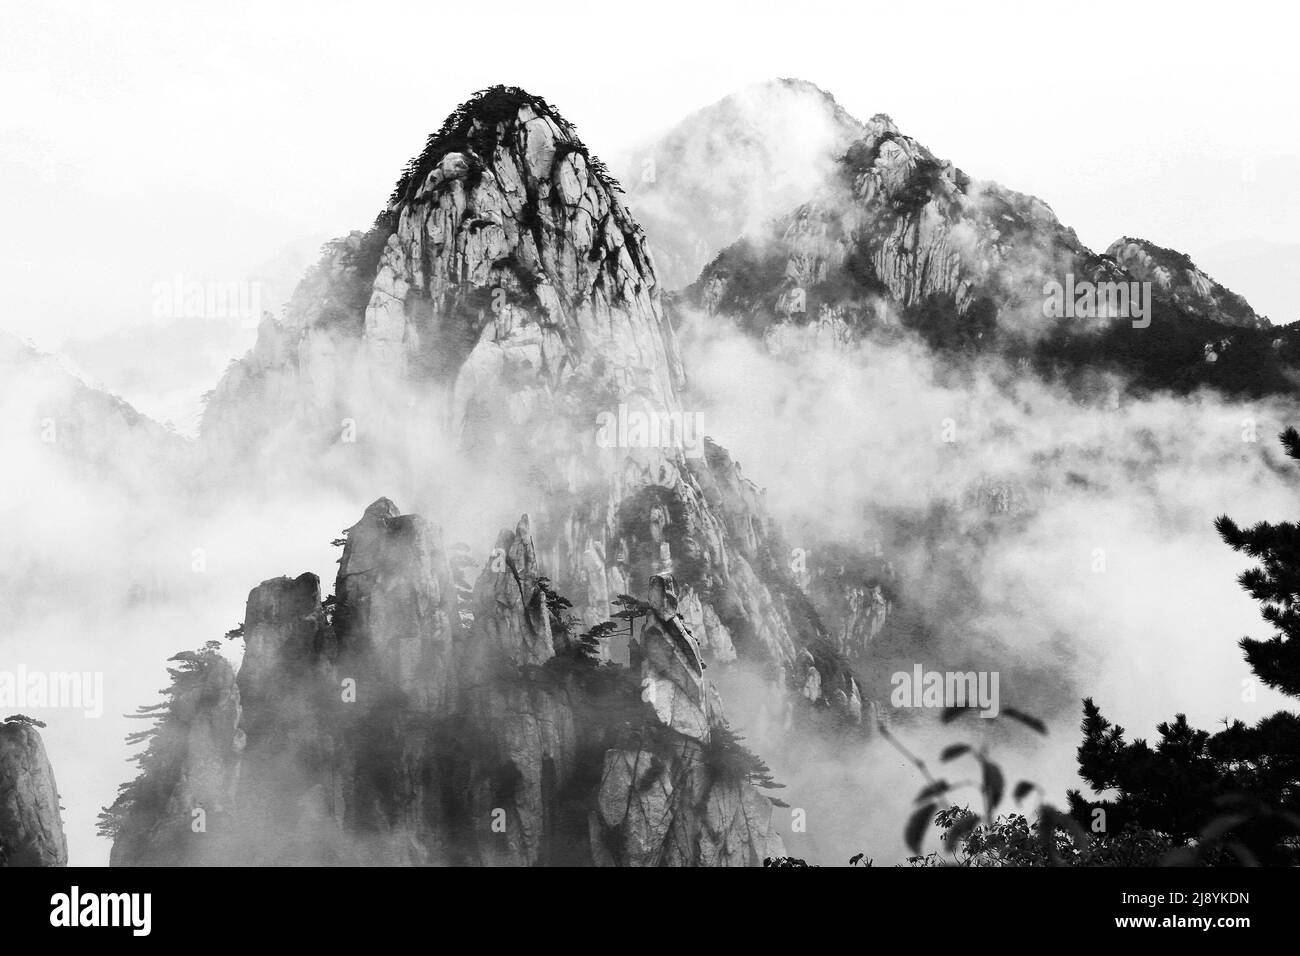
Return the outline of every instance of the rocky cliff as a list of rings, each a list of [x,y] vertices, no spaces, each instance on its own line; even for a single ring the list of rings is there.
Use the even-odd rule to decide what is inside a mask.
[[[384,463],[441,447],[478,482],[502,488],[484,507],[525,500],[546,571],[588,625],[605,620],[611,599],[658,574],[672,574],[701,644],[710,654],[779,668],[794,689],[806,686],[809,665],[819,670],[819,685],[852,693],[853,678],[818,616],[789,574],[788,552],[766,514],[761,494],[724,449],[706,436],[701,415],[683,404],[684,369],[644,234],[625,204],[620,189],[552,105],[517,89],[497,86],[458,109],[408,165],[374,229],[334,243],[300,287],[284,322],[266,321],[254,350],[222,379],[208,408],[203,435],[211,450],[234,462],[289,462],[339,449],[350,422],[367,454],[366,478],[382,481]],[[425,472],[445,469],[446,457]]]
[[[1109,409],[1154,390],[1189,391],[1205,386],[1248,395],[1294,392],[1294,371],[1300,363],[1300,330],[1271,330],[1239,299],[1201,273],[1185,258],[1137,241],[1124,241],[1097,255],[1040,199],[976,178],[907,135],[886,115],[869,120],[829,170],[808,166],[806,187],[812,198],[721,250],[689,288],[669,301],[684,351],[734,325],[789,368],[792,381],[811,363],[863,362],[895,348],[903,355],[919,341],[941,374],[986,370],[1013,395],[1018,384],[1039,379],[1066,388],[1081,406]],[[870,694],[888,693],[872,680],[893,647],[900,655],[922,644],[906,601],[925,585],[891,578],[871,543],[845,529],[795,528],[790,531],[812,557],[799,579],[840,653],[856,664]],[[947,502],[944,515],[877,514],[891,547],[915,547],[918,528],[944,521],[939,540],[956,538],[968,522],[991,536],[1035,513],[1062,479],[1049,467],[1008,474],[982,463],[968,474],[955,467],[935,477],[933,500]],[[708,174],[686,165],[676,174],[709,187]],[[1149,282],[1149,323],[1134,307]],[[928,567],[937,580],[966,571]]]
[[[1184,257],[1136,240],[1122,240],[1100,256],[1092,251],[1041,200],[968,175],[905,134],[885,115],[874,116],[812,199],[775,220],[770,229],[727,246],[683,295],[682,307],[729,317],[777,350],[807,346],[810,334],[820,346],[911,332],[942,353],[1007,355],[1053,377],[1108,368],[1122,373],[1138,388],[1184,391],[1203,385],[1252,394],[1290,391],[1298,344],[1294,332],[1268,330],[1245,302],[1212,281]],[[1149,315],[1140,315],[1138,299],[1143,281],[1152,283]],[[1216,342],[1217,362],[1205,362],[1206,342]]]
[[[704,652],[680,612],[680,596],[671,575],[648,581],[648,601],[626,601],[624,617],[586,633],[543,575],[528,516],[502,533],[472,586],[458,586],[458,567],[436,527],[380,498],[347,533],[334,594],[323,601],[315,575],[268,580],[251,592],[241,630],[245,651],[237,675],[215,644],[181,660],[143,760],[141,773],[105,814],[104,832],[114,837],[113,865],[196,864],[552,865],[753,865],[783,852],[771,802],[759,793],[767,769],[728,731],[717,693],[704,675]],[[627,630],[631,654],[628,665],[601,660],[600,639],[614,628]]]
[[[1217,282],[1201,270],[1184,254],[1158,246],[1146,240],[1124,237],[1115,241],[1106,251],[1122,268],[1141,281],[1150,282],[1165,297],[1170,299],[1187,312],[1226,326],[1249,328],[1269,328],[1271,324],[1268,319],[1258,315],[1245,299]]]
[[[0,724],[0,866],[65,866],[68,858],[57,785],[36,723],[21,715],[13,715]]]
[[[781,217],[767,234],[731,247],[706,269],[692,289],[692,301],[709,310],[736,314],[761,333],[782,320],[801,324],[838,318],[854,331],[875,327],[903,316],[917,317],[941,310],[952,319],[952,328],[972,338],[991,332],[999,321],[1032,335],[1045,325],[1042,309],[1044,280],[1075,272],[1079,279],[1118,280],[1124,276],[1114,263],[1091,254],[1043,202],[990,183],[978,182],[901,132],[888,116],[876,115],[848,150],[818,197]]]

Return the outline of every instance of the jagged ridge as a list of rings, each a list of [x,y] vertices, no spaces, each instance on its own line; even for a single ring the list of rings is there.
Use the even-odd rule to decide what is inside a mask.
[[[1298,345],[1295,329],[1268,330],[1243,300],[1218,286],[1183,257],[1143,242],[1144,255],[1129,255],[1135,244],[1122,241],[1100,256],[1084,246],[1041,200],[972,178],[901,132],[883,113],[872,118],[863,137],[852,145],[818,198],[791,211],[762,236],[739,242],[721,251],[684,295],[686,305],[732,318],[777,349],[801,339],[788,331],[807,327],[828,342],[850,341],[868,334],[889,337],[906,328],[946,355],[998,353],[1027,361],[1048,377],[1112,369],[1124,373],[1137,389],[1191,390],[1204,385],[1255,395],[1290,392]],[[1044,309],[1048,283],[1139,283],[1153,279],[1150,326],[1132,327],[1133,314],[1052,317]],[[1170,282],[1159,278],[1157,264],[1177,273]]]
[[[436,528],[381,499],[349,530],[335,595],[323,603],[315,575],[269,580],[252,591],[241,631],[247,650],[237,677],[213,646],[184,662],[140,775],[105,814],[103,831],[114,838],[113,865],[196,864],[754,865],[783,852],[769,803],[752,785],[766,782],[765,769],[727,732],[716,693],[699,672],[698,647],[679,613],[672,578],[651,581],[650,602],[624,602],[635,651],[631,667],[600,662],[563,614],[565,603],[540,574],[527,516],[500,535],[494,555],[459,601],[454,570]]]
[[[859,720],[863,703],[847,664],[789,574],[786,549],[764,512],[760,494],[726,452],[708,440],[689,457],[680,445],[597,448],[597,415],[626,406],[655,416],[681,414],[682,365],[640,226],[586,158],[570,126],[523,92],[503,90],[484,97],[446,125],[404,175],[383,251],[371,262],[376,238],[354,237],[303,285],[290,325],[264,324],[256,351],[222,380],[204,434],[236,457],[260,457],[279,433],[317,435],[316,455],[336,436],[339,418],[367,416],[365,446],[371,457],[429,442],[452,442],[485,470],[518,477],[519,487],[545,489],[534,515],[549,573],[589,624],[605,619],[611,598],[627,589],[626,582],[672,572],[682,587],[683,606],[697,611],[701,640],[712,653],[777,667],[796,689],[808,687],[809,667],[820,671],[815,685]],[[425,413],[447,426],[435,434]],[[409,398],[428,403],[411,413]]]

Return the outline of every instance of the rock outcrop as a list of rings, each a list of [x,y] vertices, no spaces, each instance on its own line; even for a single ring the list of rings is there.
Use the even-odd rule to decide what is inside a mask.
[[[1184,254],[1158,246],[1146,240],[1124,237],[1115,241],[1105,252],[1137,280],[1152,283],[1162,296],[1170,299],[1186,312],[1225,326],[1256,329],[1272,327],[1269,320],[1258,315],[1244,298],[1228,289],[1203,272]]]
[[[21,715],[14,715],[0,722],[0,866],[65,866],[68,859],[57,786],[52,768],[35,722]]]
[[[727,729],[717,693],[704,677],[705,657],[679,610],[676,581],[663,575],[650,582],[649,597],[622,620],[631,636],[631,664],[604,662],[596,649],[604,632],[582,634],[542,571],[527,515],[502,535],[469,593],[458,588],[437,528],[381,499],[349,530],[334,595],[323,603],[315,575],[269,580],[251,592],[242,631],[246,651],[237,678],[215,646],[187,657],[142,764],[143,771],[105,815],[115,865],[185,864],[582,865],[756,865],[783,852],[770,801],[756,790],[743,751]]]
[[[993,331],[1000,321],[1033,338],[1047,326],[1042,311],[1044,282],[1074,274],[1081,280],[1121,280],[1125,276],[1114,263],[1090,253],[1041,200],[971,178],[900,131],[888,116],[873,116],[815,199],[780,218],[765,235],[733,245],[705,270],[690,291],[689,300],[709,311],[732,314],[760,334],[783,321],[796,325],[839,320],[858,333],[900,320],[949,319],[949,330],[973,339]]]
[[[1271,330],[1240,297],[1217,285],[1183,256],[1138,240],[1120,240],[1104,254],[1093,253],[1041,200],[970,176],[901,132],[888,116],[874,116],[829,176],[817,182],[816,197],[776,219],[769,228],[726,247],[683,294],[680,308],[731,319],[779,353],[808,347],[835,348],[870,337],[886,340],[913,333],[942,354],[995,354],[1025,363],[1026,370],[1057,377],[1106,369],[1121,372],[1139,388],[1187,391],[1203,385],[1239,393],[1291,392],[1295,360],[1293,334]],[[1214,360],[1203,360],[1204,343],[1238,332],[1230,350],[1216,346]],[[1151,282],[1149,304],[1129,294],[1144,295],[1143,282]]]
[[[779,534],[766,515],[761,494],[723,448],[707,437],[700,414],[683,404],[684,371],[646,239],[613,181],[553,106],[520,90],[498,87],[459,108],[407,168],[373,230],[335,243],[300,287],[285,321],[264,322],[256,349],[224,377],[209,406],[204,440],[231,462],[292,461],[297,454],[327,455],[354,425],[372,482],[382,480],[384,465],[434,447],[524,497],[554,586],[573,600],[577,617],[591,624],[605,619],[611,599],[657,574],[672,574],[703,646],[719,658],[790,667],[801,651],[816,646],[827,684],[843,683],[844,669],[816,613],[790,579]]]

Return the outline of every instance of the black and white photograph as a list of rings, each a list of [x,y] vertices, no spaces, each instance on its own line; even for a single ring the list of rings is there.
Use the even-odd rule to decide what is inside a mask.
[[[193,933],[193,900],[237,896],[287,927],[345,885],[420,901],[458,885],[569,901],[660,896],[717,923],[764,910],[850,915],[828,892],[873,900],[871,922],[978,913],[1003,939],[1049,911],[1111,938],[1243,940],[1242,931],[1293,926],[1300,820],[1300,17],[1283,3],[1043,2],[585,2],[0,0],[0,869],[5,923],[93,940]],[[813,873],[538,879],[532,869],[820,869]]]

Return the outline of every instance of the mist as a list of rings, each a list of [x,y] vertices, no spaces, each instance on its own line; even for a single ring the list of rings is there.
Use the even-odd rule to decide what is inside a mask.
[[[1086,788],[1074,769],[1082,697],[1092,696],[1108,717],[1138,737],[1153,737],[1156,724],[1185,712],[1193,725],[1211,727],[1228,717],[1252,722],[1286,705],[1287,699],[1256,684],[1235,641],[1268,633],[1257,605],[1235,582],[1249,562],[1223,544],[1212,524],[1223,513],[1244,524],[1293,516],[1298,478],[1275,437],[1298,416],[1290,401],[1239,402],[1213,394],[1137,396],[1117,377],[1097,381],[1090,401],[990,356],[958,369],[913,339],[869,337],[857,344],[818,345],[815,330],[780,330],[764,342],[742,334],[723,317],[688,312],[679,331],[695,404],[709,422],[727,423],[723,440],[750,478],[765,488],[768,507],[795,547],[813,554],[828,546],[880,546],[899,572],[891,619],[907,614],[924,625],[927,642],[869,647],[863,686],[882,696],[889,675],[921,663],[926,669],[1000,671],[1002,701],[1048,721],[1048,737],[975,719],[940,727],[936,712],[891,713],[896,734],[934,770],[939,749],[954,740],[987,741],[1011,774],[1038,782],[1059,807],[1068,788]],[[761,737],[790,803],[809,808],[808,836],[790,838],[821,863],[842,865],[856,851],[888,864],[903,858],[902,826],[923,780],[911,764],[879,739],[855,754],[812,734]],[[753,679],[725,700],[756,726],[763,694]],[[928,522],[943,541],[913,533]]]
[[[897,571],[890,620],[907,622],[904,638],[886,635],[858,662],[863,685],[910,749],[928,762],[952,739],[988,740],[1011,777],[1035,780],[1058,805],[1072,786],[1080,697],[1093,696],[1107,716],[1142,737],[1179,711],[1203,727],[1229,716],[1251,721],[1278,708],[1283,699],[1261,687],[1249,703],[1242,691],[1250,674],[1234,642],[1265,630],[1255,605],[1234,582],[1247,563],[1220,542],[1211,522],[1225,512],[1243,524],[1289,517],[1296,485],[1274,438],[1297,414],[1291,402],[1133,394],[1119,378],[1097,377],[1085,397],[990,357],[956,367],[905,335],[828,344],[808,328],[753,339],[719,317],[687,313],[678,332],[691,389],[683,400],[761,488],[792,548],[879,547]],[[319,449],[310,434],[227,461],[215,443],[184,439],[146,420],[122,425],[52,359],[5,383],[0,410],[11,452],[0,519],[16,543],[0,560],[7,587],[10,626],[0,638],[0,657],[35,670],[104,673],[103,718],[38,708],[64,799],[73,863],[106,863],[108,842],[92,835],[96,815],[133,771],[122,739],[138,726],[121,716],[157,699],[169,655],[219,637],[242,620],[247,592],[263,579],[312,570],[330,587],[338,552],[329,544],[381,494],[443,527],[446,542],[465,542],[476,559],[525,511],[545,511],[546,494],[523,479],[527,454],[489,468],[460,452],[440,393],[401,385],[352,395],[348,413],[366,440]],[[922,779],[906,759],[881,739],[846,746],[781,720],[762,675],[740,663],[714,670],[730,717],[788,786],[779,795],[808,814],[807,831],[788,834],[790,851],[831,866],[862,850],[882,865],[903,859],[902,826]],[[1027,710],[1050,723],[1047,738],[974,720],[941,728],[934,713],[890,713],[888,676],[918,663],[928,669],[1000,672],[1002,704]],[[39,436],[51,408],[76,408],[75,454]],[[297,459],[311,467],[287,473],[280,463]],[[547,551],[545,520],[538,525],[539,555]]]
[[[175,276],[260,284],[266,309],[276,316],[324,233],[369,222],[402,160],[467,92],[507,76],[563,106],[598,154],[624,157],[629,205],[663,247],[693,224],[716,247],[699,252],[695,236],[681,255],[706,257],[819,192],[843,130],[830,116],[751,91],[738,104],[761,148],[725,159],[726,134],[656,168],[658,191],[642,188],[647,133],[770,74],[810,76],[861,117],[878,111],[975,174],[1042,194],[1092,245],[1126,233],[1208,251],[1202,265],[1268,312],[1289,320],[1295,289],[1256,268],[1259,243],[1288,243],[1300,216],[1291,190],[1296,130],[1275,121],[1293,84],[1258,77],[1258,63],[1283,63],[1294,74],[1285,31],[1259,31],[1247,18],[1223,35],[1193,36],[1196,19],[1150,15],[1149,32],[1162,38],[1138,64],[1121,44],[1092,52],[1132,84],[1165,83],[1182,56],[1230,64],[1189,78],[1193,85],[1165,109],[1111,115],[1105,139],[1125,146],[1097,159],[1069,124],[1044,122],[1076,93],[1077,78],[1061,74],[1027,88],[1020,76],[916,70],[912,44],[876,44],[864,80],[860,32],[832,29],[841,12],[821,7],[794,18],[746,7],[688,11],[703,20],[683,38],[679,16],[645,16],[637,27],[647,57],[686,45],[654,69],[599,83],[558,57],[536,58],[536,35],[555,28],[547,11],[513,11],[506,52],[446,49],[436,63],[388,50],[393,23],[433,26],[443,35],[481,15],[394,6],[385,16],[287,8],[263,13],[262,29],[216,11],[199,18],[162,7],[95,15],[57,3],[0,39],[15,117],[0,130],[1,191],[16,227],[7,232],[0,270],[13,294],[4,325],[59,349],[60,360],[23,359],[0,381],[0,665],[104,674],[103,717],[88,718],[78,708],[26,708],[42,731],[61,789],[72,864],[107,862],[109,842],[93,835],[98,810],[136,773],[123,738],[142,727],[125,717],[167,685],[166,658],[220,637],[242,620],[248,590],[278,575],[318,574],[327,593],[340,551],[330,545],[374,499],[384,496],[438,525],[477,560],[523,512],[540,513],[538,553],[545,556],[547,490],[528,480],[531,450],[483,462],[459,450],[459,436],[441,394],[395,384],[377,394],[361,381],[339,408],[321,412],[322,433],[251,440],[237,454],[200,435],[203,395],[253,342],[257,315],[218,321],[151,314],[151,289]],[[815,557],[877,548],[892,566],[889,621],[857,667],[896,735],[933,767],[940,747],[955,739],[987,740],[1011,778],[1039,781],[1058,805],[1076,785],[1079,698],[1089,696],[1139,738],[1185,712],[1195,726],[1255,720],[1289,702],[1251,678],[1235,641],[1268,631],[1235,578],[1249,563],[1224,545],[1212,527],[1218,514],[1242,523],[1285,520],[1294,515],[1295,469],[1275,437],[1300,411],[1285,401],[1135,394],[1126,381],[1097,373],[1083,393],[992,357],[958,365],[893,332],[857,342],[818,342],[814,333],[785,328],[780,339],[754,340],[722,317],[686,314],[677,332],[691,389],[682,402],[762,489],[790,547]],[[786,833],[789,850],[814,862],[841,866],[854,852],[897,863],[904,856],[902,829],[922,779],[906,759],[881,738],[847,744],[797,729],[772,707],[770,677],[745,664],[712,667],[732,721],[788,787],[776,795],[808,811],[808,831]],[[889,676],[910,668],[995,671],[1002,675],[1001,700],[1047,720],[1046,739],[1000,720],[941,725],[933,712],[889,713]],[[964,29],[933,32],[933,11],[882,11],[878,36],[926,34],[933,62],[966,63],[981,13],[963,7],[943,11]],[[1015,49],[1074,29],[1070,13],[1023,13]],[[673,184],[707,179],[734,192],[735,202],[715,207],[670,203]],[[604,15],[574,17],[574,28],[605,40]],[[125,397],[148,418],[91,393],[88,384]],[[321,42],[285,42],[310,21]],[[358,427],[355,443],[333,441],[344,419]]]

